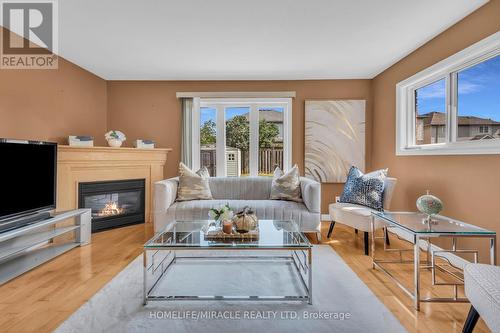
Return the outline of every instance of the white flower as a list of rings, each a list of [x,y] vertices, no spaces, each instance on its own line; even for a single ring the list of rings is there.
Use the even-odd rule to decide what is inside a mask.
[[[208,215],[211,219],[215,219],[216,218],[216,214],[213,210],[209,210]]]
[[[226,220],[230,220],[232,219],[234,215],[233,211],[232,211],[228,209],[221,214],[221,219]]]
[[[123,132],[116,130],[112,130],[108,132],[105,135],[106,140],[109,140],[114,139],[122,141],[122,142],[126,140],[126,137]]]

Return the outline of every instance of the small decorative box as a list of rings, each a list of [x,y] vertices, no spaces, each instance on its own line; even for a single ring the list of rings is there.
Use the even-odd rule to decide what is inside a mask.
[[[134,146],[137,148],[144,149],[154,149],[155,147],[155,142],[152,140],[148,140],[138,139],[134,142]]]
[[[68,138],[68,142],[69,146],[80,147],[93,147],[94,145],[94,138],[91,136],[69,136]]]

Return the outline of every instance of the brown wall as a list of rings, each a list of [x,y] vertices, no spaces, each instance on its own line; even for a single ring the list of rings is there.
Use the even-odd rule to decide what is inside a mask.
[[[374,116],[373,127],[372,164],[374,168],[388,167],[391,175],[399,179],[393,203],[393,209],[414,210],[416,198],[428,189],[443,200],[445,206],[443,214],[500,232],[500,178],[499,173],[500,155],[434,156],[395,156],[395,85],[400,81],[500,30],[500,1],[494,0],[470,15],[376,77],[373,81]]]
[[[292,126],[293,142],[292,160],[303,170],[304,150],[304,99],[365,99],[367,103],[366,115],[367,123],[367,167],[370,167],[371,135],[371,113],[372,105],[370,80],[316,80],[312,81],[163,81],[108,81],[108,129],[115,129],[123,131],[129,139],[127,144],[131,145],[134,138],[146,138],[155,140],[160,147],[169,147],[174,149],[167,162],[166,177],[177,175],[177,168],[180,158],[181,130],[181,108],[180,103],[176,96],[176,92],[189,91],[296,91],[296,97],[293,102],[293,122]],[[327,204],[334,200],[334,196],[342,192],[343,184],[323,184],[322,207],[323,212],[327,212]]]
[[[106,119],[106,81],[63,59],[59,59],[59,68],[55,70],[8,70],[0,69],[0,137],[44,140],[67,144],[67,135],[91,135],[95,137],[97,144],[101,145],[105,144],[104,135],[107,128]]]

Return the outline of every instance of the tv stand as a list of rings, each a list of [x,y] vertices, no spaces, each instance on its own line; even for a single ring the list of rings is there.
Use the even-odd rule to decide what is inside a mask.
[[[0,233],[6,232],[12,230],[28,225],[44,220],[51,218],[51,215],[49,211],[43,211],[24,216],[15,218],[2,223],[0,226]]]
[[[57,213],[43,220],[38,220],[41,216],[37,216],[37,221],[19,228],[0,233],[0,285],[54,258],[59,255],[79,246],[85,245],[90,243],[91,235],[91,209],[80,209]],[[53,238],[74,232],[74,239],[63,243],[53,242]],[[74,225],[69,225],[57,226],[56,224],[64,221],[74,217],[75,221]]]

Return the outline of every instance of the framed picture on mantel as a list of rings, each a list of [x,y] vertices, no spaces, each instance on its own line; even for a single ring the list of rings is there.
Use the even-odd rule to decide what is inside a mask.
[[[347,175],[351,166],[355,166],[364,171],[365,167],[365,100],[305,100],[305,173],[307,177],[323,183],[342,183],[346,181]]]

